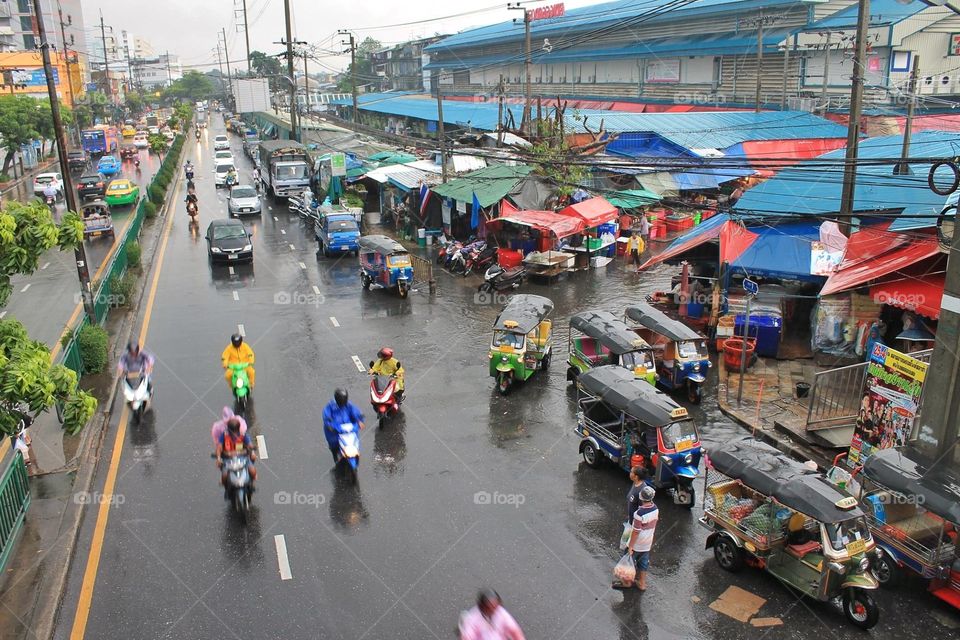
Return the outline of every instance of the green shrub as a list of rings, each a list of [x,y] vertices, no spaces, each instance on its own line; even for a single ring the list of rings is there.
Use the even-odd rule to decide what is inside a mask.
[[[115,276],[110,279],[111,301],[111,306],[116,307],[125,307],[131,304],[137,280],[137,276],[129,271],[122,276]]]
[[[12,179],[10,175],[4,172],[5,173],[0,173],[0,182],[8,182]]]
[[[150,201],[146,201],[144,204],[144,211],[145,217],[149,219],[154,218],[157,214],[157,205]]]
[[[126,245],[127,267],[130,268],[139,268],[141,261],[141,247],[139,243],[135,241],[129,241]]]
[[[149,186],[149,193],[150,201],[155,204],[159,205],[163,203],[165,195],[165,189],[157,184]]]
[[[85,372],[92,373],[100,373],[106,368],[108,359],[108,335],[105,329],[97,325],[86,325],[80,331],[77,338],[77,344]]]
[[[164,172],[161,172],[157,174],[155,182],[160,187],[165,190],[166,190],[169,185],[170,181],[169,175]]]

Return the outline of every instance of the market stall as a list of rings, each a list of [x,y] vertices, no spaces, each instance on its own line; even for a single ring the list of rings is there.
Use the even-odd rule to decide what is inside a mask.
[[[511,211],[488,223],[488,230],[495,231],[501,246],[522,254],[522,260],[533,276],[553,277],[571,267],[572,256],[568,253],[557,250],[563,241],[583,232],[583,223],[580,219],[549,211]]]

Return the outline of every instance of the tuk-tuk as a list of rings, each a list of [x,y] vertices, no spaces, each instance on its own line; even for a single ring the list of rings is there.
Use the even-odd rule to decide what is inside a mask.
[[[541,296],[521,294],[512,296],[496,319],[489,353],[490,365],[489,374],[496,379],[498,393],[507,395],[516,383],[526,381],[536,370],[548,370],[552,353],[552,321],[547,318],[553,310],[553,301]]]
[[[656,359],[658,382],[665,390],[672,391],[685,388],[688,400],[693,403],[700,403],[702,396],[702,386],[706,379],[706,374],[711,364],[708,351],[706,338],[679,321],[673,319],[647,303],[639,303],[627,308],[625,314],[625,321],[635,323],[632,329],[652,346],[657,355]]]
[[[579,375],[595,367],[610,364],[621,366],[653,385],[656,385],[656,370],[654,353],[651,346],[611,313],[604,311],[586,311],[574,315],[570,319],[568,339],[568,364],[567,377],[568,381],[575,381]]]
[[[576,429],[581,438],[579,448],[585,462],[592,467],[599,468],[605,456],[627,472],[634,467],[646,468],[650,473],[650,481],[656,489],[670,489],[675,503],[691,509],[695,501],[694,480],[697,476],[702,449],[697,428],[686,409],[630,371],[618,365],[603,365],[587,371],[578,377],[578,423]]]
[[[379,288],[397,288],[400,297],[406,298],[413,283],[413,269],[410,256],[404,247],[399,243],[391,238],[381,235],[368,235],[360,237],[359,244],[359,255],[361,283],[364,289],[368,289],[373,285]]]
[[[960,475],[922,454],[912,446],[879,450],[866,459],[859,479],[861,504],[867,513],[867,521],[880,550],[872,571],[882,587],[891,587],[902,581],[906,572],[914,572],[929,580],[929,592],[956,608],[960,608],[960,559],[957,542],[960,531]]]
[[[104,200],[96,200],[84,203],[80,207],[80,212],[84,227],[84,238],[87,239],[98,236],[106,235],[112,238],[115,237],[115,232],[109,205]]]
[[[828,482],[822,473],[790,458],[776,449],[746,436],[712,449],[707,456],[703,515],[699,522],[711,532],[706,540],[706,549],[713,548],[716,561],[725,570],[735,572],[745,564],[766,570],[788,586],[805,596],[824,602],[840,603],[847,619],[862,630],[872,628],[879,619],[879,608],[870,592],[878,588],[878,582],[871,572],[871,559],[875,554],[875,544],[864,514],[854,497]]]

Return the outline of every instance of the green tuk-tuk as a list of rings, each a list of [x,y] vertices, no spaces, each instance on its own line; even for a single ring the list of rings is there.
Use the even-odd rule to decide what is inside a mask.
[[[567,377],[568,381],[575,381],[579,375],[595,367],[611,364],[620,366],[634,373],[637,378],[645,380],[654,386],[657,381],[655,358],[653,348],[641,337],[629,329],[625,323],[609,312],[592,310],[576,314],[570,318],[570,329],[568,337],[568,364]]]
[[[541,296],[521,294],[511,297],[495,321],[492,341],[488,357],[490,361],[490,375],[496,379],[498,391],[504,395],[510,392],[514,384],[527,380],[536,370],[548,370],[552,353],[552,321],[547,318],[553,310],[553,301]]]

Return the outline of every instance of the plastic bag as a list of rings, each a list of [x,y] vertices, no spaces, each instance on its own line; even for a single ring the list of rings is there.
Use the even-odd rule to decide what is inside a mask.
[[[620,539],[619,548],[622,551],[626,550],[631,535],[633,530],[633,526],[631,522],[626,522],[623,526],[623,531]]]
[[[636,575],[636,567],[634,562],[632,553],[626,553],[615,566],[613,572],[615,579],[624,584],[629,584],[635,581]]]

